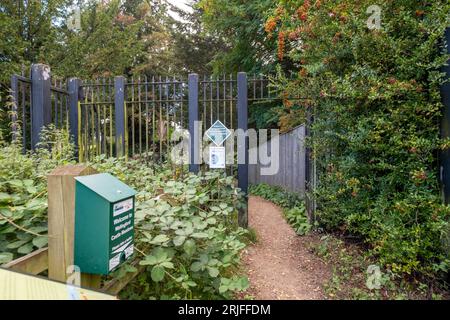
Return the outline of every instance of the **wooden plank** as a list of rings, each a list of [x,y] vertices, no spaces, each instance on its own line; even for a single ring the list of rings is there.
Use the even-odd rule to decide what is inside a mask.
[[[101,286],[101,276],[99,275],[93,274],[81,273],[81,280],[80,278],[81,283],[81,287],[86,288],[99,289]]]
[[[143,266],[139,265],[139,260],[136,260],[131,263],[131,265],[138,269],[137,270],[136,272],[130,272],[128,273],[123,277],[119,279],[113,279],[109,281],[105,284],[101,290],[103,292],[108,293],[106,294],[116,295],[130,282],[139,274],[145,270],[145,266]]]
[[[2,267],[16,271],[27,273],[31,274],[36,275],[48,269],[48,248],[42,248],[29,254],[14,260],[6,264],[2,265]]]
[[[66,272],[67,268],[74,264],[74,241],[75,179],[76,176],[88,175],[96,173],[94,169],[81,165],[69,165],[54,169],[47,177],[48,185],[48,216],[49,248],[48,252],[49,278],[58,281],[65,282],[68,276]]]
[[[279,169],[277,173],[273,175],[260,176],[260,171],[261,167],[265,167],[258,163],[253,169],[251,165],[250,167],[249,178],[252,183],[265,183],[274,186],[280,186],[287,190],[300,193],[303,197],[305,193],[305,172],[306,168],[305,149],[304,141],[305,137],[305,126],[301,125],[279,136]],[[267,141],[268,149],[272,154],[272,140]],[[275,155],[272,161],[275,161]]]
[[[67,284],[49,280],[44,278],[20,273],[4,269],[0,269],[0,283],[2,284],[0,287],[0,300],[114,300],[118,299],[114,296],[99,292],[67,285]]]

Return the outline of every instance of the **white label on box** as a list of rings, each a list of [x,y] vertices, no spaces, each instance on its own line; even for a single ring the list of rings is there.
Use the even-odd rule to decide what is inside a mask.
[[[109,260],[109,271],[113,270],[113,269],[119,265],[121,260],[120,257],[121,257],[121,253],[118,254]]]
[[[133,244],[131,245],[124,250],[125,254],[125,258],[127,259],[128,258],[133,254],[134,250],[134,246]]]
[[[213,169],[216,168],[225,168],[225,147],[210,147],[209,150],[209,167]]]
[[[113,216],[116,216],[128,211],[132,209],[133,207],[133,198],[130,198],[123,201],[114,204],[113,209]]]

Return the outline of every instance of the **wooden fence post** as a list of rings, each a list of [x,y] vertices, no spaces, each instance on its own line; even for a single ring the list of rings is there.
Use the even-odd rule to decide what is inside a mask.
[[[237,76],[237,109],[238,127],[245,135],[245,139],[238,139],[237,151],[238,153],[238,186],[245,194],[246,200],[248,200],[248,158],[248,138],[247,134],[248,126],[248,112],[247,89],[247,74],[244,72],[239,72]],[[248,225],[248,209],[247,206],[239,211],[238,220],[240,226],[246,228]],[[248,206],[248,201],[245,202]]]
[[[201,141],[200,137],[200,133],[197,125],[199,120],[198,97],[198,74],[189,74],[188,78],[189,110],[189,143],[190,147],[189,158],[189,172],[198,173],[199,169],[199,158],[200,148],[199,142]]]
[[[78,124],[79,118],[79,96],[81,84],[81,80],[76,78],[71,78],[68,80],[69,102],[69,129],[71,137],[72,137],[75,148],[75,155],[77,160],[79,155],[79,122]]]
[[[125,141],[125,134],[126,136],[125,127],[125,78],[122,76],[118,76],[114,78],[115,104],[115,136],[116,152],[116,156],[119,157],[124,156],[128,150],[126,150]]]
[[[48,187],[48,234],[49,238],[48,245],[48,273],[50,279],[63,282],[67,281],[67,267],[74,265],[74,231],[75,209],[75,177],[78,176],[94,174],[96,171],[89,167],[81,165],[69,165],[54,169],[47,177]],[[81,279],[81,287],[99,288],[100,284],[100,276],[82,274]]]
[[[31,66],[32,98],[32,126],[31,145],[33,150],[35,150],[40,138],[41,129],[52,122],[51,107],[51,75],[49,66],[42,64],[34,64]]]

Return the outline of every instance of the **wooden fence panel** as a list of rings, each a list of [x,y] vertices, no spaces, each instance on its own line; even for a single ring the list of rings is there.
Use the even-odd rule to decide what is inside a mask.
[[[286,133],[279,136],[279,169],[277,173],[273,175],[261,175],[261,168],[265,167],[258,163],[249,165],[249,183],[254,184],[265,183],[270,185],[283,187],[285,189],[292,192],[296,192],[303,196],[305,192],[305,147],[304,143],[305,135],[305,127],[301,125]],[[268,153],[272,155],[271,141],[267,141]]]

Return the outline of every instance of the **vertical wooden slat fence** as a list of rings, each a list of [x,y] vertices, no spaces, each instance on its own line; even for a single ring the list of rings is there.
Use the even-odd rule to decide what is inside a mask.
[[[286,133],[279,135],[279,165],[278,172],[274,175],[261,175],[261,168],[267,167],[266,165],[262,165],[261,163],[249,165],[249,183],[254,184],[265,183],[270,185],[283,187],[285,189],[299,194],[304,196],[305,192],[305,176],[306,172],[305,149],[305,126],[303,125],[297,127]],[[272,141],[268,140],[262,147],[267,150],[268,156],[272,155],[271,145]],[[273,157],[271,161],[276,161]]]

